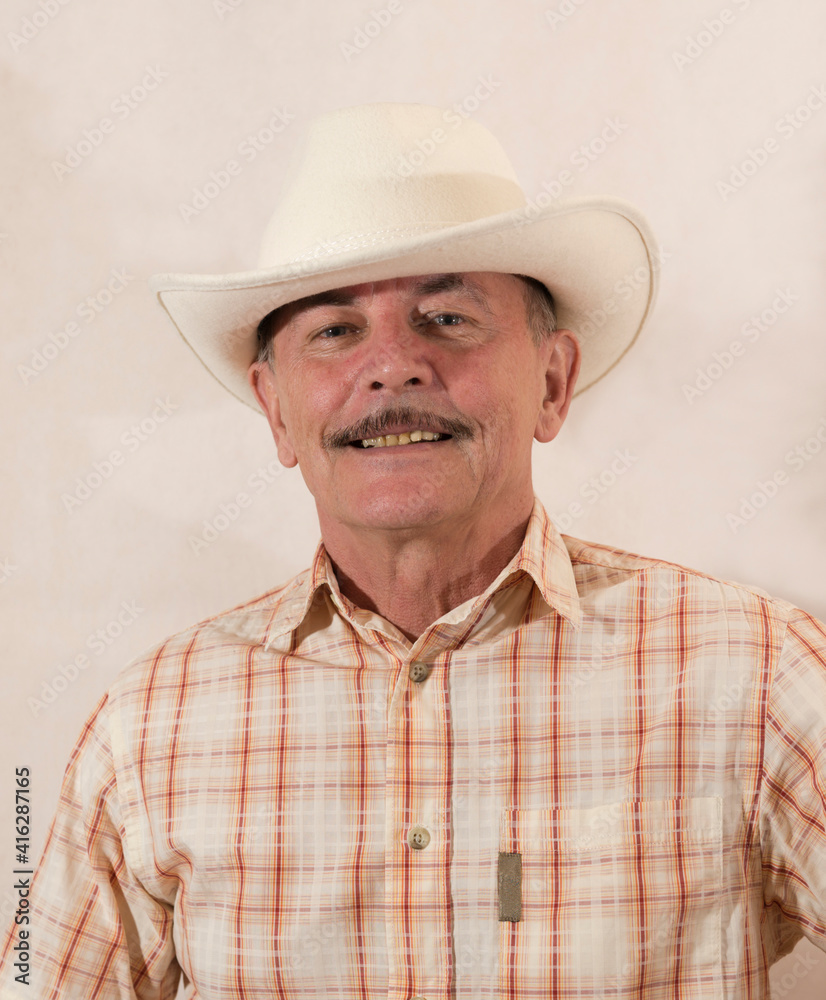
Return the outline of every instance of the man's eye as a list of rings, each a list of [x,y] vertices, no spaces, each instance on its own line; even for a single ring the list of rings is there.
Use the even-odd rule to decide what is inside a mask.
[[[348,326],[341,324],[336,324],[325,327],[318,331],[317,337],[318,336],[324,339],[336,339],[345,334],[349,333],[351,328]]]
[[[457,314],[447,313],[438,313],[428,317],[429,322],[442,326],[453,326],[460,325],[463,321],[463,317]]]

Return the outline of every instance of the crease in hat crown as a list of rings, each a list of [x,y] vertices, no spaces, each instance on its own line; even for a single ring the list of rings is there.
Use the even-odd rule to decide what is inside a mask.
[[[271,310],[316,292],[383,279],[449,271],[491,271],[529,275],[546,284],[555,298],[559,323],[577,333],[584,351],[577,395],[609,372],[635,341],[653,305],[657,286],[654,238],[646,219],[634,206],[614,197],[589,197],[549,202],[541,206],[528,202],[501,144],[486,128],[469,118],[458,120],[449,110],[424,105],[379,103],[339,109],[312,120],[287,169],[277,205],[264,232],[256,269],[226,274],[160,274],[150,278],[150,287],[188,345],[215,378],[239,399],[260,413],[246,374],[257,353],[257,324]],[[535,140],[544,161],[551,158],[540,133]]]

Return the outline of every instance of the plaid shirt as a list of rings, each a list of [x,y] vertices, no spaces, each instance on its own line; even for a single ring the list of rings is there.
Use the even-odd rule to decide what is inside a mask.
[[[766,997],[768,966],[803,935],[826,949],[826,633],[823,626],[783,601],[676,566],[559,536],[537,501],[521,551],[485,592],[435,621],[413,645],[382,617],[354,607],[340,592],[322,546],[310,568],[285,586],[170,638],[121,674],[88,723],[71,758],[57,813],[32,890],[32,986],[15,986],[9,938],[0,979],[2,998],[172,998],[182,968],[201,1000],[280,998],[674,998],[687,1000]]]

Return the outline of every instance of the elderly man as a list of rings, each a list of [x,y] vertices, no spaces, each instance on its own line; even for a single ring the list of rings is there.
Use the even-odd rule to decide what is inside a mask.
[[[470,121],[452,127],[439,109],[379,104],[337,112],[316,123],[267,235],[258,271],[225,277],[161,276],[154,285],[185,338],[228,389],[265,412],[283,465],[298,465],[316,502],[322,538],[310,569],[282,587],[166,640],[120,675],[90,720],[72,757],[57,814],[32,890],[26,974],[15,927],[7,940],[0,997],[172,997],[182,970],[200,1000],[276,996],[449,1000],[503,997],[756,998],[768,996],[768,967],[802,936],[826,947],[826,636],[822,625],[780,600],[670,564],[559,536],[532,492],[531,447],[556,437],[579,379],[587,386],[607,371],[634,341],[653,299],[652,241],[645,223],[630,206],[604,199],[546,206],[526,205],[498,143]],[[598,308],[611,322],[587,325]]]

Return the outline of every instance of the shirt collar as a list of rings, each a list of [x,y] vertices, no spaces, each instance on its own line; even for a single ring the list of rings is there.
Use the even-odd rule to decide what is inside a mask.
[[[522,573],[527,574],[534,582],[544,605],[536,609],[534,618],[555,611],[575,627],[580,626],[581,612],[574,574],[567,548],[562,537],[551,521],[539,500],[535,498],[522,546],[519,551],[482,594],[475,596],[449,612],[438,621],[447,625],[457,624],[477,612],[493,595]],[[322,541],[316,550],[309,570],[298,575],[281,591],[264,638],[266,644],[299,626],[309,613],[319,591],[326,589],[341,616],[359,626],[359,619],[369,615],[356,607],[341,593],[330,559]]]
[[[533,579],[549,609],[554,610],[576,627],[581,624],[581,610],[574,572],[568,550],[562,536],[552,522],[538,498],[534,498],[534,504],[523,544],[516,556],[514,570],[522,570]]]

